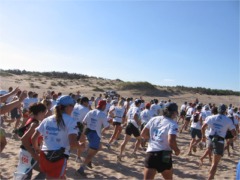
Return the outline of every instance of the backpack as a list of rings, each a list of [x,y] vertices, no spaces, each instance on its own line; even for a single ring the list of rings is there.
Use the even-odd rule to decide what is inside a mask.
[[[38,123],[38,120],[34,119],[31,119],[31,121],[24,125],[24,126],[17,129],[12,132],[16,134],[20,137],[22,137],[28,128],[31,124],[31,123],[36,122]]]
[[[193,116],[193,120],[196,124],[199,120],[199,113],[195,113]]]

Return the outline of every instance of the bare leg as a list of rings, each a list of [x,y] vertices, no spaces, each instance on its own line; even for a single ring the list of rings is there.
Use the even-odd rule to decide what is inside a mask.
[[[165,170],[161,173],[164,179],[167,180],[172,180],[173,178],[173,169],[172,168],[169,170]]]
[[[214,154],[213,157],[213,159],[211,167],[209,174],[208,180],[214,179],[215,174],[217,170],[217,166],[221,159],[221,156],[219,155]]]
[[[156,169],[148,168],[144,168],[144,180],[153,180],[156,174]]]

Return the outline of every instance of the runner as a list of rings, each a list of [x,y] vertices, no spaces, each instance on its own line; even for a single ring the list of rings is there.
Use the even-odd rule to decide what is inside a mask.
[[[122,131],[122,129],[121,125],[124,117],[125,111],[124,105],[124,101],[122,98],[118,103],[118,105],[113,108],[109,113],[110,117],[114,119],[113,120],[114,131],[111,137],[110,138],[109,142],[106,145],[106,146],[109,150],[110,148],[112,141],[114,145],[118,145],[117,141]]]
[[[152,112],[151,114],[150,108],[151,104],[149,103],[147,103],[144,110],[140,113],[141,125],[141,132],[145,126],[152,117]],[[145,148],[146,140],[142,139],[141,143],[141,147],[144,148]]]
[[[214,176],[217,170],[218,163],[219,163],[223,155],[224,151],[224,139],[226,135],[227,130],[230,129],[233,136],[237,136],[236,135],[235,127],[231,121],[229,121],[229,118],[225,116],[226,110],[227,110],[226,105],[222,104],[220,104],[218,108],[218,115],[211,116],[211,117],[207,119],[205,123],[202,127],[202,133],[204,136],[205,132],[205,129],[209,126],[210,131],[209,132],[209,138],[207,143],[209,143],[209,145],[213,150],[213,159],[208,179],[214,179]],[[203,142],[205,137],[203,136]]]
[[[145,165],[144,172],[144,180],[154,179],[157,172],[162,174],[164,179],[173,179],[172,156],[172,149],[178,157],[179,153],[180,155],[180,151],[177,145],[176,138],[178,129],[178,125],[174,120],[178,114],[178,107],[176,103],[167,103],[163,111],[163,116],[153,117],[146,125],[142,131],[141,135],[144,139],[148,139],[149,141],[147,152],[144,165]]]
[[[201,140],[202,136],[201,131],[202,123],[202,119],[200,118],[201,114],[201,109],[203,108],[199,105],[197,105],[196,108],[196,113],[195,111],[191,118],[191,139],[192,137],[189,148],[188,155],[192,155],[192,149],[194,153],[195,151],[196,153],[197,145]],[[196,137],[198,138],[196,141]]]
[[[78,174],[85,176],[85,169],[88,164],[92,161],[92,159],[97,153],[100,150],[101,146],[101,129],[103,125],[105,130],[109,128],[109,123],[108,123],[106,114],[103,112],[106,106],[106,101],[104,100],[100,100],[98,103],[97,107],[98,108],[90,111],[89,111],[83,120],[83,124],[87,125],[86,126],[85,135],[87,136],[89,143],[89,147],[86,158],[85,159],[83,163],[77,171]]]
[[[180,116],[177,122],[178,124],[179,122],[182,118],[182,125],[184,122],[185,116],[186,114],[187,102],[184,102],[184,105],[183,103],[180,109]]]
[[[28,171],[31,167],[37,160],[39,163],[39,157],[37,153],[32,147],[32,143],[31,138],[35,130],[38,126],[41,121],[45,118],[45,115],[47,110],[45,105],[41,103],[35,103],[29,107],[29,113],[30,117],[24,125],[26,128],[22,137],[21,138],[22,145],[20,147],[19,160],[16,172],[19,173],[26,173],[28,170],[27,177],[26,179],[31,179],[32,173],[32,169]],[[40,171],[39,164],[38,164],[34,166],[34,170],[39,171],[40,173]],[[41,145],[42,142],[40,138],[38,141],[38,145]],[[43,176],[41,172],[39,176]]]
[[[40,125],[36,129],[34,135],[32,136],[32,140],[33,146],[36,152],[40,152],[40,167],[42,171],[46,174],[47,179],[65,179],[65,172],[70,149],[80,149],[84,147],[78,143],[77,139],[77,135],[78,131],[76,127],[76,121],[70,116],[72,112],[75,102],[75,100],[69,96],[62,96],[57,99],[57,104],[55,108],[55,114],[43,120]],[[39,149],[38,142],[38,138],[42,135],[43,137],[43,144],[41,150]]]
[[[90,111],[89,106],[89,99],[86,97],[82,97],[80,103],[81,104],[75,104],[73,111],[71,116],[77,121],[77,126],[79,131],[78,134],[77,140],[81,142],[82,145],[83,143],[84,149],[78,149],[76,161],[81,162],[81,158],[80,157],[82,153],[82,152],[86,147],[86,137],[83,132],[84,127],[83,122],[83,120],[87,113]]]
[[[140,99],[136,99],[134,103],[136,105],[132,107],[128,110],[126,117],[127,115],[127,119],[128,123],[125,131],[125,135],[124,140],[121,145],[120,149],[120,153],[117,157],[118,161],[121,161],[122,159],[122,154],[124,150],[126,145],[131,138],[132,133],[136,139],[136,140],[134,148],[132,155],[134,157],[136,157],[136,152],[138,149],[140,145],[141,141],[140,133],[139,128],[141,125],[140,115],[140,111],[139,107],[140,107],[142,101]]]

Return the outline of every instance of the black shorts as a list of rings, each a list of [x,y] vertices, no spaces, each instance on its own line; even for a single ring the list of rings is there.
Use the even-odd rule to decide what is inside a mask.
[[[170,170],[172,167],[172,160],[171,151],[159,151],[157,152],[148,152],[146,156],[144,164],[145,168],[149,168],[156,169],[158,172],[159,173],[163,172],[165,170]]]
[[[201,130],[193,128],[191,128],[191,135],[192,139],[195,139],[197,135],[198,139],[200,139],[202,138],[202,135]]]
[[[126,126],[125,132],[126,134],[131,136],[133,133],[134,137],[139,137],[140,136],[140,132],[138,128],[135,127],[132,123],[128,123],[127,128]]]
[[[191,116],[186,115],[185,118],[186,121],[190,122],[191,118]]]
[[[15,119],[21,118],[21,114],[18,113],[18,108],[14,108],[11,112],[11,119],[17,118]]]
[[[113,122],[113,126],[121,126],[121,123],[119,122]]]
[[[185,116],[186,115],[186,111],[182,110],[180,113],[180,116]]]

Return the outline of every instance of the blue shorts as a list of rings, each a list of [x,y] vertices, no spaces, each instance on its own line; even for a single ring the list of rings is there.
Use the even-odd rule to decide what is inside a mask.
[[[195,139],[197,135],[198,139],[200,139],[202,138],[202,135],[201,130],[193,128],[191,128],[191,135],[192,139]]]
[[[98,150],[100,147],[100,140],[101,140],[96,131],[89,131],[87,135],[87,138],[89,142],[89,148],[96,150]]]

